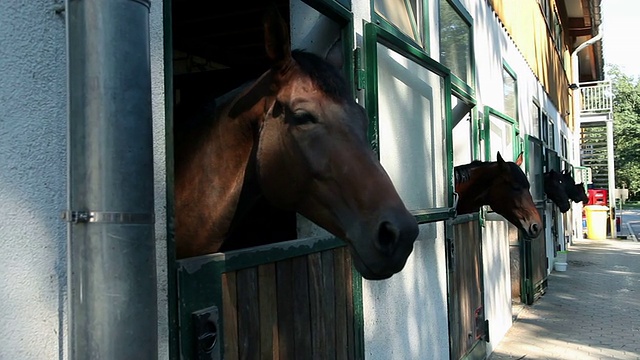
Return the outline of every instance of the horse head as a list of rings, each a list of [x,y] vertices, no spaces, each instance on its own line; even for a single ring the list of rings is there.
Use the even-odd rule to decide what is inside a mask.
[[[290,51],[288,27],[276,12],[270,12],[266,18],[265,29],[266,50],[272,65],[270,70],[236,101],[228,113],[236,117],[248,107],[262,111],[255,156],[255,172],[262,194],[274,206],[288,210],[294,210],[348,243],[356,269],[367,279],[385,279],[400,271],[406,262],[418,233],[417,222],[404,205],[390,179],[370,147],[367,137],[368,118],[364,109],[356,103],[341,72],[341,64],[329,62],[340,49],[336,46],[324,59],[316,55],[300,51]]]
[[[503,216],[510,222],[522,230],[527,237],[534,238],[538,236],[542,229],[542,223],[541,218],[530,194],[530,184],[526,176],[520,167],[523,160],[523,155],[521,152],[515,162],[505,162],[498,151],[497,158],[497,170],[494,174],[495,178],[489,189],[489,204],[493,210]]]
[[[570,208],[570,201],[566,191],[563,175],[552,169],[544,174],[544,189],[545,193],[549,199],[553,201],[558,207],[562,213],[567,212]]]
[[[569,198],[573,201],[577,203],[582,202],[586,205],[589,200],[588,196],[585,191],[584,184],[582,183],[576,184],[571,174],[568,170],[563,170],[562,173],[563,181],[565,185],[565,190]]]

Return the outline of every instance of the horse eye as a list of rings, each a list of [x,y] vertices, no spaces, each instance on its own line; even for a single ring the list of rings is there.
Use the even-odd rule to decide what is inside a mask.
[[[311,114],[307,112],[297,112],[292,115],[293,122],[294,124],[299,125],[311,123],[317,123],[317,119]]]

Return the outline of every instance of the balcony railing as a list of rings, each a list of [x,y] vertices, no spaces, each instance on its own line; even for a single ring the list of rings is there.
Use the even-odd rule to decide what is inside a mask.
[[[594,114],[597,113],[608,113],[612,112],[612,105],[613,95],[611,83],[610,81],[600,81],[596,82],[592,82],[580,83],[581,105],[582,105],[581,112]]]

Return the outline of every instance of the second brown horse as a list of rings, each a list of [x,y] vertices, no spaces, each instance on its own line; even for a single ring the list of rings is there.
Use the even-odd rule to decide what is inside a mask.
[[[491,162],[474,161],[468,164],[455,167],[455,187],[459,197],[457,208],[457,214],[461,215],[476,212],[484,205],[489,205],[493,211],[503,216],[511,223],[523,231],[524,235],[529,238],[536,238],[542,230],[542,223],[541,218],[530,193],[530,184],[526,176],[520,167],[522,163],[522,152],[515,162],[506,162],[498,151],[497,161]]]

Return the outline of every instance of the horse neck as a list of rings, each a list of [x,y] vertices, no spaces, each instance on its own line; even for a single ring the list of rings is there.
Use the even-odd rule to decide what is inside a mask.
[[[182,162],[176,169],[176,196],[181,196],[176,202],[176,215],[177,219],[176,240],[187,241],[178,255],[189,256],[218,251],[228,233],[244,189],[248,186],[247,181],[253,181],[255,168],[253,152],[257,141],[257,133],[264,103],[260,101],[248,111],[233,118],[228,116],[228,110],[223,110],[207,129],[202,129],[202,140],[192,143],[191,156],[187,158],[176,159]],[[184,233],[182,229],[192,229],[193,233]]]
[[[469,178],[465,181],[460,181],[456,182],[456,191],[459,195],[457,213],[461,215],[476,212],[484,205],[489,205],[489,190],[495,177],[495,173],[497,162],[485,162],[468,170],[470,174]]]

